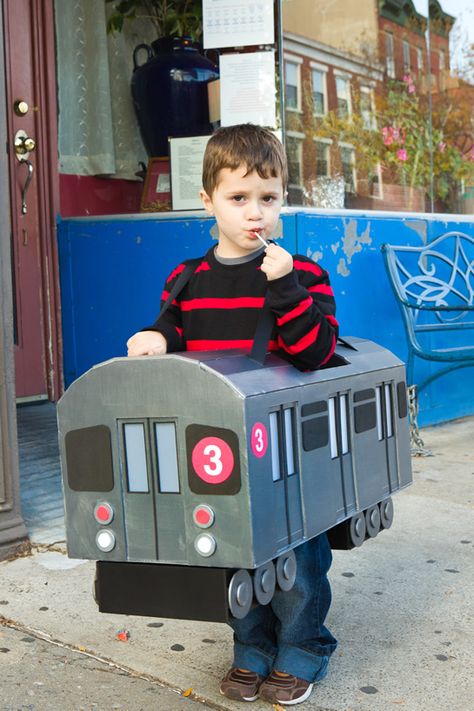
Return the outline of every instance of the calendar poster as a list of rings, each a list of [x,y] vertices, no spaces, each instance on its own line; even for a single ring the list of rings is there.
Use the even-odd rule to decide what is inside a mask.
[[[203,0],[203,45],[205,49],[271,44],[275,43],[274,18],[274,0]]]

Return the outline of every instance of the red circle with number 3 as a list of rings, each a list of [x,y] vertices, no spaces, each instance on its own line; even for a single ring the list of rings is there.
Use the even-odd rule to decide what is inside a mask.
[[[216,437],[205,437],[198,442],[194,447],[192,453],[192,462],[194,470],[200,479],[210,484],[220,484],[227,480],[232,473],[234,466],[234,457],[231,448],[223,439]]]
[[[268,436],[266,428],[264,424],[260,422],[256,422],[253,427],[251,434],[251,445],[252,451],[255,456],[259,458],[264,456],[267,450],[268,444]]]

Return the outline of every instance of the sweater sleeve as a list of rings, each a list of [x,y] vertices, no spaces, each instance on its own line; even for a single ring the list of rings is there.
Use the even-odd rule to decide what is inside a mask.
[[[267,301],[276,318],[276,339],[284,357],[301,370],[316,369],[328,361],[335,350],[338,332],[338,323],[335,317],[336,307],[328,273],[313,261],[297,254],[294,258],[293,271],[281,278],[268,282]]]
[[[147,326],[141,330],[146,331],[150,330],[160,332],[166,338],[167,344],[167,352],[177,352],[185,350],[185,343],[183,337],[180,302],[180,295],[172,301],[167,310],[163,316],[158,316],[153,325]],[[161,297],[160,311],[162,309],[178,277],[185,268],[186,265],[182,263],[173,270],[166,280]]]

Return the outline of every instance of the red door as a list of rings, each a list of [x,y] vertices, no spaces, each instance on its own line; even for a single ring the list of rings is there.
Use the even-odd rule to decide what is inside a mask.
[[[5,0],[3,4],[6,78],[6,106],[9,137],[8,143],[12,237],[12,262],[14,293],[14,326],[16,393],[18,400],[56,399],[59,395],[58,308],[58,297],[55,234],[55,217],[58,192],[55,65],[53,0]]]

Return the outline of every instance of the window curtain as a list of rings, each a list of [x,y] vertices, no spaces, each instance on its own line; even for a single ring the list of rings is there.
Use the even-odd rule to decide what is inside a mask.
[[[105,0],[56,0],[55,8],[59,118],[59,160],[61,173],[81,175],[105,175],[125,179],[136,179],[135,173],[140,169],[140,162],[147,163],[147,156],[141,140],[131,97],[130,82],[133,70],[133,49],[139,43],[152,41],[156,37],[149,23],[142,21],[125,26],[124,32],[107,36],[106,27],[107,22]]]

